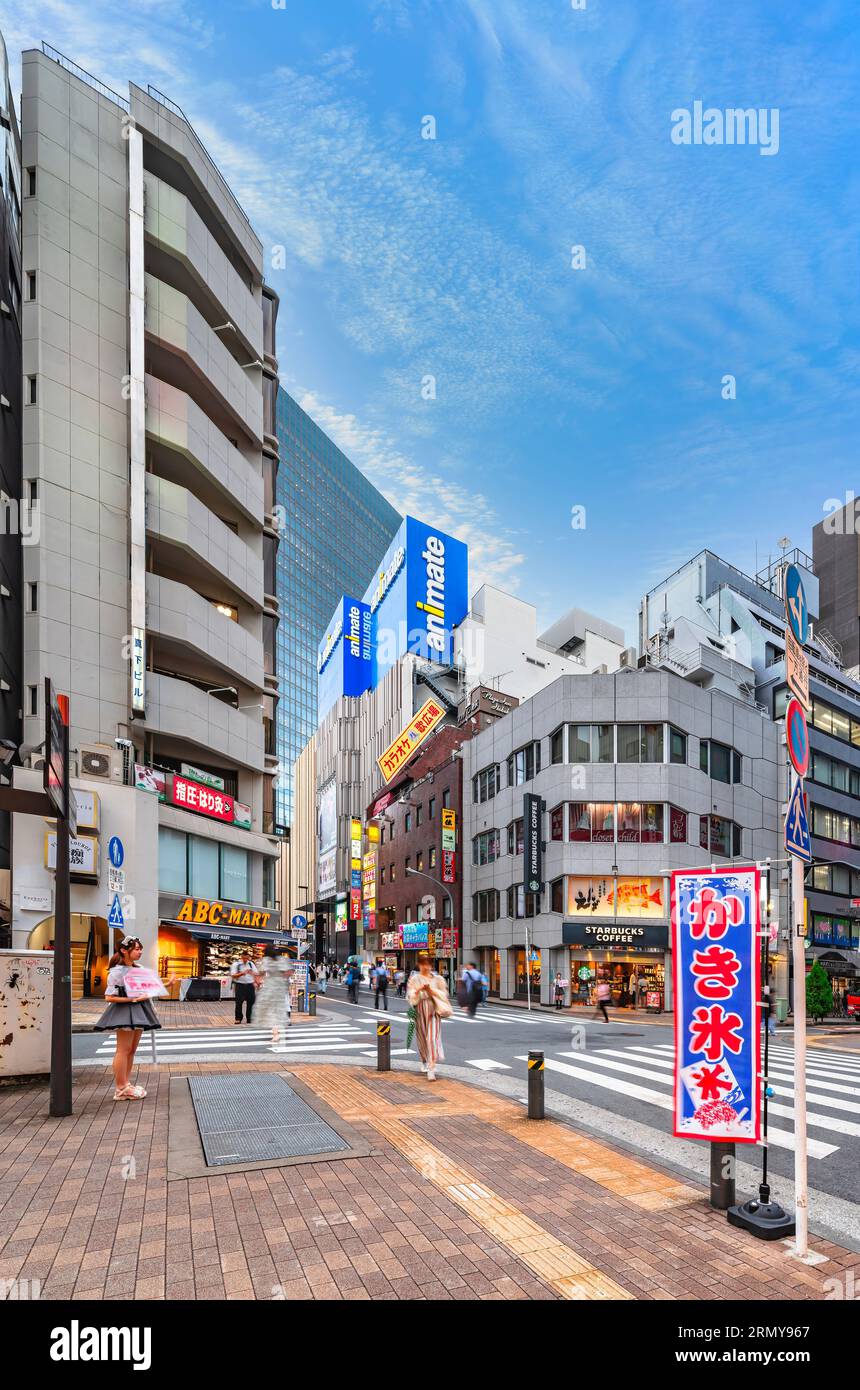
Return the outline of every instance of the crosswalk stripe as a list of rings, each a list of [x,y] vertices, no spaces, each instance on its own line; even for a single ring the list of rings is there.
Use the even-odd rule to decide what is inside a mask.
[[[492,1059],[469,1059],[466,1064],[484,1071],[501,1070],[510,1070],[511,1068],[508,1064],[502,1063]]]
[[[827,1081],[820,1076],[807,1074],[807,1095],[811,1096],[815,1092],[828,1090],[841,1094],[860,1097],[860,1088]],[[643,1048],[630,1049],[626,1052],[614,1049],[602,1049],[598,1055],[610,1055],[616,1057],[629,1057],[632,1052],[635,1058],[643,1060],[647,1057],[653,1066],[674,1069],[674,1059],[653,1057]],[[769,1063],[769,1076],[771,1080],[786,1081],[793,1081],[793,1069],[784,1063]],[[827,1103],[826,1096],[814,1096],[823,1104]]]
[[[196,1052],[255,1048],[260,1049],[272,1046],[270,1033],[263,1039],[253,1039],[241,1038],[229,1041],[158,1043],[156,1053]],[[313,1041],[295,1040],[294,1047],[307,1050],[350,1045],[365,1046],[364,1042],[349,1043],[345,1040],[335,1039]],[[100,1048],[97,1055],[106,1055],[115,1050],[115,1045]],[[357,1033],[351,1036],[367,1040],[371,1034]],[[148,1049],[143,1054],[144,1058]]]
[[[548,1059],[545,1064],[547,1070],[558,1071],[587,1083],[644,1101],[665,1110],[673,1110],[673,1099],[658,1092],[617,1077],[602,1076],[595,1072],[580,1069],[569,1064]],[[770,1125],[768,1139],[773,1146],[794,1149],[794,1134]],[[837,1151],[838,1146],[810,1138],[807,1145],[809,1156],[818,1159],[822,1159]],[[527,1061],[527,1055],[522,1055],[515,1060]],[[584,1054],[573,1054],[580,1060]],[[815,1122],[809,1117],[809,1123]],[[784,1112],[786,1107],[779,1107]]]
[[[393,1048],[390,1051],[390,1056],[407,1055],[414,1050],[406,1048],[401,1048],[397,1049]],[[361,1055],[375,1059],[377,1056],[377,1049],[364,1051]]]
[[[363,1049],[366,1045],[366,1041],[358,1042],[343,1042],[322,1043],[314,1045],[298,1043],[293,1045],[270,1045],[268,1050],[276,1054],[317,1052],[352,1049]]]

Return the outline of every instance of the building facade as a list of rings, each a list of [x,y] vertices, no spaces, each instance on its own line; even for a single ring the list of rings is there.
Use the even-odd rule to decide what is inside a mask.
[[[464,747],[463,869],[466,913],[464,955],[478,957],[495,996],[550,1003],[556,973],[568,982],[565,998],[572,1003],[593,1003],[597,978],[608,978],[616,1006],[671,1010],[669,879],[671,870],[775,856],[779,841],[778,771],[781,755],[775,726],[735,684],[734,694],[701,686],[670,671],[624,669],[608,675],[563,676],[475,736]],[[537,798],[535,829],[542,855],[536,891],[529,890],[525,867],[532,796]]]
[[[860,819],[857,798],[860,793],[860,683],[842,667],[831,633],[819,619],[827,611],[833,624],[841,599],[832,589],[841,582],[832,563],[817,575],[815,560],[796,550],[752,579],[707,551],[695,557],[642,601],[639,618],[646,660],[688,672],[710,651],[712,660],[736,661],[753,673],[755,700],[777,724],[780,746],[780,798],[784,808],[790,783],[783,724],[788,695],[785,667],[783,573],[790,561],[801,568],[813,624],[807,647],[811,709],[808,716],[811,756],[805,789],[814,861],[805,874],[807,922],[807,968],[817,959],[829,975],[836,995],[856,988],[860,972]],[[780,837],[780,870],[773,875],[772,918],[779,926],[779,947],[775,957],[777,997],[790,998],[791,978],[789,892],[787,857]]]
[[[21,220],[22,182],[20,133],[11,89],[5,43],[0,35],[0,738],[17,747],[21,741],[21,657],[23,601],[21,563],[21,538],[31,539],[38,521],[38,497],[31,492],[25,496],[22,484],[22,313],[37,291],[34,279],[22,280],[21,255]],[[2,811],[0,815],[0,942],[10,911],[10,813]]]
[[[364,592],[402,521],[399,514],[282,386],[277,392],[277,433],[280,450],[278,496],[281,537],[277,567],[277,592],[281,606],[277,645],[281,695],[277,721],[278,776],[275,797],[278,831],[283,834],[293,825],[293,765],[317,727],[317,651],[339,596]]]
[[[812,560],[820,585],[820,623],[838,644],[841,661],[844,667],[856,677],[860,666],[860,505],[852,494],[844,506],[835,510],[812,529]]]
[[[262,923],[276,930],[273,778],[277,767],[275,724],[278,684],[275,669],[278,445],[275,426],[277,298],[263,283],[263,245],[182,111],[153,87],[120,96],[46,45],[23,54],[24,275],[35,274],[36,293],[24,323],[25,483],[36,487],[41,507],[40,541],[24,552],[24,739],[35,744],[42,736],[45,676],[70,698],[72,765],[83,787],[107,786],[130,799],[151,798],[157,809],[157,909],[143,918],[129,893],[118,909],[108,888],[103,857],[81,850],[102,897],[103,915],[71,905],[91,959],[105,942],[108,911],[143,936],[148,959],[168,970],[199,974],[212,939]],[[16,944],[24,945],[45,924],[32,904],[14,917]],[[153,846],[125,843],[125,872]]]

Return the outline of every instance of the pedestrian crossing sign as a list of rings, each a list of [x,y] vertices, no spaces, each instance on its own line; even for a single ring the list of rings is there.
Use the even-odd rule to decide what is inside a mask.
[[[812,856],[809,828],[803,792],[803,780],[797,777],[794,782],[785,819],[785,847],[789,853],[807,863],[811,862]]]
[[[119,895],[115,893],[113,899],[110,909],[108,920],[109,927],[120,929],[124,927],[124,919],[122,909],[120,902]]]

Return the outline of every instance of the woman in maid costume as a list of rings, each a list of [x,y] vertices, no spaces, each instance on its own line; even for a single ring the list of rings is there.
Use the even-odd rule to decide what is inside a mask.
[[[141,940],[135,937],[125,937],[110,960],[105,993],[106,1009],[94,1027],[97,1031],[116,1031],[116,1050],[113,1062],[113,1071],[115,1080],[114,1101],[141,1100],[148,1094],[142,1086],[130,1084],[129,1079],[142,1032],[162,1028],[150,999],[129,997],[123,983],[128,970],[137,965],[143,950]]]

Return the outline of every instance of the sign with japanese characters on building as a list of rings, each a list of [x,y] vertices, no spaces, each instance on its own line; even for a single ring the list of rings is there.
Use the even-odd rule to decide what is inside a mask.
[[[192,781],[177,774],[173,779],[171,798],[172,804],[215,818],[232,823],[234,816],[234,798],[225,792],[217,791]]]
[[[759,952],[759,872],[755,867],[731,871],[675,871],[672,876],[672,946],[675,988],[675,1027],[674,1132],[677,1137],[753,1143],[759,1141],[761,1096],[757,1007],[760,989]]]
[[[443,808],[441,814],[441,823],[442,851],[456,851],[456,812],[449,808]]]
[[[396,739],[377,761],[385,783],[389,783],[409,760],[445,715],[443,703],[435,698],[429,698]]]

